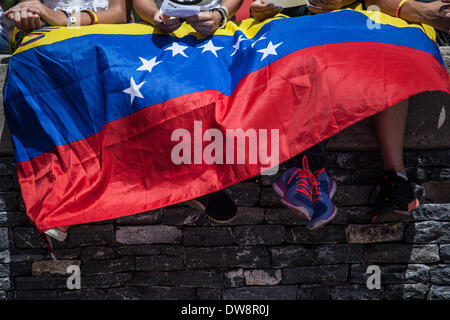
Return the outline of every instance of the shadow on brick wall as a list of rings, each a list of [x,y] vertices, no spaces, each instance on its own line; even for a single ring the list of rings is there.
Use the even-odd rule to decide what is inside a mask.
[[[449,179],[434,180],[442,170],[450,170],[450,150],[430,151],[409,151],[405,154],[408,170],[415,170],[421,174],[411,175],[417,186],[416,191],[423,205],[411,216],[399,221],[399,217],[386,216],[383,222],[372,224],[371,191],[382,173],[382,164],[378,152],[330,152],[326,163],[329,173],[338,181],[338,191],[334,200],[340,209],[338,215],[332,223],[316,231],[307,230],[303,221],[282,206],[270,185],[277,177],[257,177],[240,183],[227,189],[239,207],[237,219],[230,224],[220,225],[210,222],[205,215],[190,208],[180,205],[113,220],[71,227],[68,239],[63,243],[53,242],[58,261],[53,261],[38,233],[28,220],[21,200],[12,158],[0,159],[1,200],[0,239],[9,238],[1,241],[0,272],[0,294],[9,299],[283,299],[448,299],[450,294],[450,204],[428,200],[421,185],[431,182],[445,182]],[[81,290],[68,290],[66,268],[71,265],[81,266]],[[369,290],[366,285],[369,275],[366,270],[372,264],[381,268],[381,289]],[[282,169],[301,163],[297,157],[281,165]]]

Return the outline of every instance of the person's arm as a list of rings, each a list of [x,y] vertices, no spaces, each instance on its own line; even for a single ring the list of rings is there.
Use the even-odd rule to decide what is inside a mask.
[[[186,22],[192,26],[195,30],[205,35],[209,35],[219,28],[222,17],[220,13],[216,11],[210,12],[201,12],[197,15],[186,18]],[[227,20],[233,17],[239,9],[243,2],[243,0],[222,0],[221,6],[225,7],[228,11]]]
[[[5,12],[9,19],[15,22],[17,28],[25,30],[30,30],[38,28],[42,26],[44,22],[53,26],[66,26],[68,18],[64,12],[50,9],[44,5],[39,1],[33,0],[22,0],[15,6]],[[110,0],[110,5],[109,9],[103,10],[96,13],[98,17],[99,23],[104,23],[108,24],[117,23],[127,23],[126,0]],[[93,23],[91,15],[86,12],[80,12],[79,19],[79,26],[90,25]]]
[[[181,19],[175,18],[170,19],[170,17],[163,15],[157,7],[154,0],[133,0],[133,7],[136,12],[141,19],[151,24],[159,29],[164,32],[170,33],[174,31],[180,27],[182,23]]]
[[[308,6],[309,10],[314,13],[323,13],[332,11],[340,9],[351,4],[357,0],[310,0]],[[256,20],[261,21],[271,17],[281,12],[282,12],[283,8],[278,8],[270,5],[268,0],[254,0],[250,7],[251,13]]]
[[[430,25],[439,30],[449,33],[450,31],[450,0],[439,0],[428,3],[413,0],[409,0],[400,8],[399,17],[411,23],[424,23]],[[395,17],[396,15],[397,8],[401,0],[365,0],[366,7],[373,5],[375,5],[379,7],[381,11]]]
[[[99,22],[99,24],[116,24],[127,23],[128,21],[127,0],[109,0],[109,9],[103,10],[96,12]],[[87,25],[91,24],[92,22],[91,18],[89,14],[87,14],[88,20]],[[84,11],[82,14],[87,15]]]
[[[223,6],[227,8],[229,13],[227,19],[228,20],[232,18],[237,12],[241,6],[244,0],[223,0],[221,4],[221,6]]]

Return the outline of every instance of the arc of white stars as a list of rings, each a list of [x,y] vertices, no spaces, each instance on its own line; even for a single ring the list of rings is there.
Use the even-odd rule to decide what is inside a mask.
[[[243,35],[240,35],[237,40],[235,44],[235,45],[231,46],[236,49],[235,50],[230,56],[232,56],[236,54],[236,53],[240,48],[240,44],[242,41],[246,41],[248,40],[246,37],[245,39]]]
[[[153,58],[149,60],[147,60],[141,57],[139,57],[143,65],[136,70],[139,71],[145,71],[152,72],[153,68],[159,64],[163,62],[161,61],[156,61],[156,57]]]
[[[268,39],[265,37],[266,33],[265,32],[259,39],[252,43],[251,47],[253,48],[256,44],[258,42],[262,40]]]
[[[207,43],[201,46],[198,47],[201,48],[202,48],[202,54],[208,51],[215,55],[216,58],[218,58],[217,51],[218,51],[224,48],[222,47],[215,47],[211,39]]]
[[[274,46],[270,40],[268,46],[264,49],[259,50],[256,52],[259,52],[263,54],[260,61],[263,61],[269,55],[277,55],[276,49],[284,42],[281,42],[275,45]]]
[[[140,84],[136,84],[134,79],[132,76],[130,82],[130,87],[122,91],[123,92],[130,95],[131,103],[132,105],[133,103],[133,102],[136,97],[140,98],[144,98],[145,97],[141,94],[140,89],[145,83],[145,81],[141,82]]]
[[[179,54],[187,58],[188,56],[183,52],[189,47],[181,45],[176,42],[173,42],[171,46],[163,50],[164,51],[168,51],[168,50],[172,51],[172,57],[173,57]]]

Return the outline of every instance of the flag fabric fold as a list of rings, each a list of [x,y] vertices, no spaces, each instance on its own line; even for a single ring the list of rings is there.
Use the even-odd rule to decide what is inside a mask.
[[[411,24],[382,14],[375,28],[368,11],[341,10],[332,13],[287,19],[282,16],[260,23],[250,19],[238,23],[228,22],[227,27],[208,37],[202,37],[186,25],[171,35],[163,34],[146,24],[100,25],[77,28],[44,28],[27,35],[11,59],[4,97],[5,113],[13,140],[19,180],[28,215],[40,231],[55,227],[99,221],[147,211],[188,200],[226,187],[256,175],[274,163],[251,160],[254,152],[248,147],[244,161],[237,160],[237,151],[233,153],[228,149],[208,152],[208,144],[227,135],[227,130],[248,133],[247,140],[250,147],[253,132],[257,134],[259,156],[262,152],[260,142],[277,136],[275,143],[263,150],[268,154],[277,148],[280,163],[355,123],[416,94],[431,90],[450,92],[449,78],[430,28]],[[176,152],[182,141],[186,143],[183,152]]]

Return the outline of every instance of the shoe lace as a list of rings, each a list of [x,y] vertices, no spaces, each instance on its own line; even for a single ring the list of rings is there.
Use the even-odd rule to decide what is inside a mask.
[[[310,171],[307,159],[307,156],[304,156],[302,160],[303,167],[296,170],[287,183],[290,183],[292,179],[296,178],[296,183],[297,187],[296,191],[301,193],[308,197],[311,201],[315,201],[322,200],[318,197],[320,194],[319,183],[316,178],[325,170],[323,169],[319,170],[314,173]],[[320,172],[317,176],[317,174],[320,170]]]
[[[314,175],[316,180],[317,186],[317,192],[315,194],[315,199],[314,197],[313,202],[315,202],[323,199],[320,197],[320,193],[319,182],[317,180],[321,174],[325,171],[325,168],[323,168],[318,170],[314,173]]]

